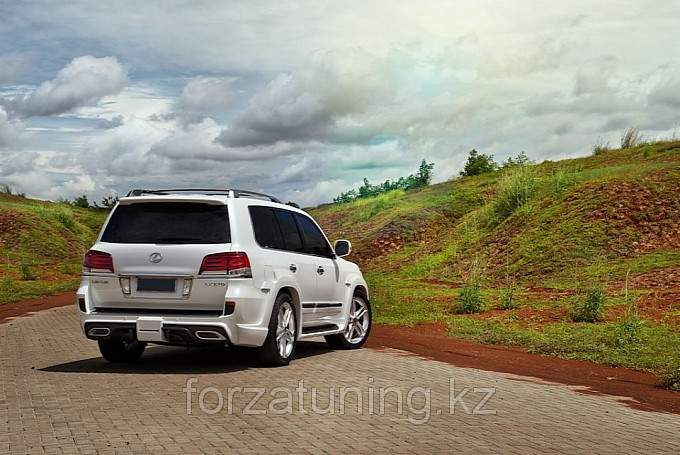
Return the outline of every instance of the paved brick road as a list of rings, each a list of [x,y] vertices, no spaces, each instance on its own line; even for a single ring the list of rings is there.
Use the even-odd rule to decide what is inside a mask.
[[[332,352],[321,343],[301,343],[297,359],[287,368],[272,369],[258,368],[247,350],[196,350],[161,347],[148,348],[141,363],[130,366],[110,365],[100,358],[95,343],[85,340],[78,329],[75,308],[61,308],[22,318],[0,326],[0,453],[104,453],[340,453],[344,452],[439,453],[458,451],[480,453],[680,453],[680,416],[636,411],[617,402],[616,398],[587,395],[564,385],[543,384],[524,378],[456,367],[415,357],[396,351]]]

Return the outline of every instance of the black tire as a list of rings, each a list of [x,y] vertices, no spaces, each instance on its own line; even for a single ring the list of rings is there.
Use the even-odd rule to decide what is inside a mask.
[[[344,332],[332,335],[325,336],[325,340],[332,348],[345,350],[354,349],[358,349],[364,345],[370,333],[372,322],[372,312],[369,300],[364,293],[359,291],[355,293],[352,299],[348,324]]]
[[[294,354],[297,337],[297,320],[294,303],[290,295],[286,293],[281,293],[276,299],[273,308],[268,328],[268,335],[263,345],[259,348],[258,357],[262,365],[275,367],[288,365]]]
[[[116,340],[98,340],[99,349],[104,359],[113,363],[129,363],[136,362],[142,355],[146,347],[147,343],[138,341]]]

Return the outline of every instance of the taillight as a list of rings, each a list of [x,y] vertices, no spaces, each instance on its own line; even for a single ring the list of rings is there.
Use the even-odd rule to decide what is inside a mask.
[[[225,252],[212,254],[204,257],[200,269],[199,274],[209,274],[248,277],[252,277],[249,259],[245,252]]]
[[[93,250],[89,250],[84,256],[82,266],[83,264],[83,272],[90,273],[95,272],[108,272],[113,273],[114,271],[112,256],[108,253]]]

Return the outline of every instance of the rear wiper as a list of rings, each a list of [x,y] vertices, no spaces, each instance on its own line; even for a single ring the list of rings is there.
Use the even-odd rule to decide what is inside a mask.
[[[155,243],[196,243],[201,242],[202,239],[193,237],[165,237],[163,238],[158,238]]]

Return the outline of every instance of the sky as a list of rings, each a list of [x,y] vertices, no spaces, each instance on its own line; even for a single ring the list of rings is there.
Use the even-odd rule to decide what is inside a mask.
[[[369,179],[373,184],[415,173],[422,159],[434,163],[434,183],[457,177],[471,149],[493,156],[498,163],[523,151],[537,162],[589,155],[596,143],[618,147],[623,130],[637,126],[648,138],[673,138],[680,121],[680,2],[671,0],[574,0],[567,2],[466,0],[436,1],[365,0],[261,1],[193,0],[94,2],[90,0],[0,0],[0,182],[34,198],[54,200],[84,195],[95,202],[112,195],[123,196],[132,188],[235,188],[262,191],[306,207],[324,203]]]

